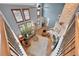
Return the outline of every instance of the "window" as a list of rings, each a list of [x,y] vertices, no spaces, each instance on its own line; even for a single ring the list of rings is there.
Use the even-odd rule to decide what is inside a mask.
[[[23,11],[24,18],[25,20],[29,20],[30,18],[30,14],[29,9],[22,9]]]
[[[16,21],[17,22],[21,22],[26,20],[30,20],[30,13],[29,9],[11,9],[11,10]]]
[[[16,22],[20,22],[23,21],[22,14],[20,9],[12,9],[12,12],[16,21]]]
[[[24,30],[25,32],[25,26],[26,25],[23,24],[19,25],[19,27],[22,34]]]
[[[29,20],[29,22],[24,23],[20,25],[19,26],[21,33],[21,34],[25,34],[26,33],[30,35],[32,26],[32,24]]]

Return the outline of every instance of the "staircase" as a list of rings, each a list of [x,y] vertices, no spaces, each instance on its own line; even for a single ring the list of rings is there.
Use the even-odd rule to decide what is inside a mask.
[[[73,19],[77,10],[78,6],[78,4],[67,3],[69,4],[65,4],[64,8],[61,15],[59,19],[59,22],[62,22],[64,24],[61,26],[61,30],[59,34],[60,38],[57,46],[54,50],[51,55],[55,55],[53,56],[59,55],[59,52],[61,48],[62,50],[61,45],[64,45],[62,43],[64,39],[64,37],[68,29],[68,27],[70,23],[72,20],[72,19],[75,20]]]

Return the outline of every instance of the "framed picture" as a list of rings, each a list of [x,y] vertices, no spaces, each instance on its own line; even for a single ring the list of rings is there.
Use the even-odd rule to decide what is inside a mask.
[[[20,9],[11,9],[11,10],[16,21],[16,22],[20,22],[23,21],[22,14]]]
[[[29,9],[22,9],[23,11],[24,19],[26,20],[30,20],[30,13]]]

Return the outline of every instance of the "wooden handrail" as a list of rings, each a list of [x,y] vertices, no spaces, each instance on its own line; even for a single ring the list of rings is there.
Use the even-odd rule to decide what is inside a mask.
[[[66,54],[69,54],[71,52],[72,48],[74,48],[75,47],[75,21],[72,21],[72,23],[70,24],[70,26],[68,27],[67,31],[64,37],[62,44],[60,47],[59,51],[58,51],[57,55],[66,55]],[[74,55],[75,53],[71,55]],[[70,46],[73,46],[73,47]],[[71,47],[71,48],[70,48]]]
[[[0,51],[0,55],[2,56],[6,56],[10,55],[10,52],[7,40],[6,32],[5,28],[4,19],[3,20],[2,16],[0,16],[0,27],[1,39],[1,43],[0,48],[1,46]]]
[[[76,46],[75,51],[76,55],[79,56],[79,12],[76,13],[75,22],[76,22],[75,25],[75,34],[76,32],[75,37],[76,37],[75,40],[75,48]]]
[[[69,40],[65,46],[64,44],[64,47],[59,50],[64,50],[62,49],[66,47],[67,48],[66,46],[68,46],[68,44],[72,42],[75,37],[75,34],[70,41]]]
[[[68,46],[63,47],[65,48],[61,47],[64,49],[60,50],[59,51],[59,55],[60,55],[66,51],[68,48],[69,50],[69,46],[70,47],[76,43],[73,41],[72,42],[71,41],[69,45],[68,43]],[[74,45],[71,49],[74,47],[75,47]],[[60,52],[61,51],[63,52]]]

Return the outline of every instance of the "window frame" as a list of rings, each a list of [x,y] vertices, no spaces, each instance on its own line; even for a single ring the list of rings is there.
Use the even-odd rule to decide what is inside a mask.
[[[24,21],[21,9],[11,9],[13,15],[16,22],[19,23]],[[21,21],[16,21],[19,19],[16,19],[16,17],[13,11],[19,11],[21,15],[22,19]]]
[[[22,10],[25,22],[26,21],[31,20],[30,11],[30,9],[28,8],[22,8]],[[29,15],[29,19],[26,19],[25,15],[24,10],[28,10]]]

